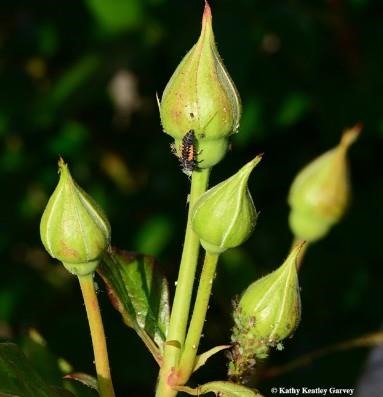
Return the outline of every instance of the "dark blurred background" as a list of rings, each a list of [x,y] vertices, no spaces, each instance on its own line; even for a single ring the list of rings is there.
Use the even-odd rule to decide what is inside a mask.
[[[18,1],[0,0],[0,176],[1,180],[0,209],[0,337],[25,343],[27,330],[33,327],[46,339],[50,352],[69,361],[76,370],[93,373],[92,352],[84,310],[76,280],[46,255],[39,240],[39,221],[45,205],[58,180],[57,163],[59,154],[69,163],[74,177],[105,209],[113,228],[113,245],[155,255],[173,287],[182,245],[189,181],[170,152],[170,139],[161,129],[155,95],[162,92],[176,66],[198,38],[203,1],[147,0]],[[266,153],[261,165],[254,171],[250,186],[260,216],[254,235],[241,247],[222,256],[202,348],[229,341],[231,299],[251,282],[278,266],[287,254],[292,237],[287,224],[288,209],[286,198],[292,179],[299,169],[313,158],[338,143],[342,130],[360,121],[364,124],[363,134],[349,152],[354,198],[346,218],[324,239],[310,248],[300,275],[304,315],[300,327],[283,352],[276,352],[268,365],[283,364],[304,353],[378,329],[382,322],[382,218],[383,190],[381,170],[383,127],[383,50],[383,14],[381,0],[276,1],[242,0],[211,1],[215,34],[219,51],[243,99],[243,112],[240,133],[233,137],[231,153],[213,171],[212,184],[226,178],[257,153]],[[125,327],[108,302],[100,282],[100,292],[115,382],[119,395],[151,396],[158,369],[132,330]],[[270,385],[354,387],[363,369],[368,349],[355,349],[326,356],[305,367],[259,385],[267,396]],[[225,377],[226,360],[221,353],[193,378],[198,382]]]

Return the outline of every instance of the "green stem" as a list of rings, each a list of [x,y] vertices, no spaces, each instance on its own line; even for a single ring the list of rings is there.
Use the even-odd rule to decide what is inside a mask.
[[[184,343],[189,314],[196,269],[198,260],[199,248],[199,237],[193,232],[191,222],[191,212],[195,202],[206,190],[210,173],[210,169],[203,169],[192,174],[191,189],[189,199],[189,209],[183,249],[174,299],[171,313],[166,345],[165,346],[163,360],[159,375],[159,379],[156,392],[156,397],[172,397],[178,394],[171,386],[178,383],[177,376],[177,371],[180,354]]]
[[[179,368],[180,376],[180,384],[186,383],[193,371],[205,320],[214,279],[219,256],[218,254],[211,254],[206,252],[198,289],[194,308],[183,351],[181,356]]]
[[[108,357],[105,335],[99,306],[93,279],[93,273],[78,277],[85,305],[90,330],[94,353],[95,363],[98,381],[98,386],[100,397],[115,397],[111,376]]]

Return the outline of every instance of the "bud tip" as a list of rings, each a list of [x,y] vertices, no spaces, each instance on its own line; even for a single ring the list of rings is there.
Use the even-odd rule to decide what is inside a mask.
[[[262,159],[264,155],[264,153],[261,153],[259,154],[255,157],[253,161],[254,161],[255,165],[257,165]]]
[[[263,153],[258,155],[254,158],[254,159],[248,162],[242,169],[250,175],[251,171],[255,168],[262,159],[263,155]]]
[[[347,129],[346,129],[343,133],[341,140],[341,146],[345,148],[346,149],[348,149],[350,145],[354,143],[355,141],[359,136],[363,128],[363,124],[360,122],[351,128]]]
[[[212,18],[211,9],[209,3],[205,0],[205,3],[203,15],[203,23],[209,22]]]
[[[64,166],[65,168],[66,164],[63,158],[61,157],[63,156],[59,156],[58,164],[59,170],[60,171]]]

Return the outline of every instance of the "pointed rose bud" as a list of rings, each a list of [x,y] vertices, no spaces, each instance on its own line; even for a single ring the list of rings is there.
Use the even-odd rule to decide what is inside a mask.
[[[110,242],[110,225],[101,208],[95,203],[91,197],[80,188],[72,178],[67,165],[60,158],[59,165],[60,179],[56,188],[49,200],[41,219],[40,228],[41,239],[45,248],[50,255],[62,262],[66,269],[77,276],[81,276],[92,273],[96,268],[101,257]]]
[[[348,149],[358,136],[361,130],[361,125],[357,125],[352,128],[345,131],[339,144],[334,148],[325,153],[306,166],[296,177],[292,184],[289,194],[288,201],[291,208],[289,219],[290,226],[296,238],[308,241],[313,242],[325,236],[331,227],[339,221],[343,215],[347,207],[350,196],[350,188],[348,167],[347,160],[347,153]]]
[[[294,247],[284,262],[278,269],[256,281],[247,288],[241,297],[238,307],[240,311],[241,322],[244,318],[246,323],[251,317],[254,321],[254,325],[251,330],[252,334],[258,338],[264,340],[272,346],[289,336],[297,327],[300,321],[301,311],[299,286],[296,265],[297,258],[304,243],[301,242]]]
[[[251,372],[255,364],[255,360],[267,357],[272,346],[282,350],[281,341],[291,335],[298,326],[301,315],[301,308],[299,287],[296,263],[299,252],[305,243],[301,242],[294,247],[285,261],[278,269],[256,281],[245,290],[234,312],[234,319],[235,323],[232,334],[232,340],[234,349],[229,367],[229,376],[240,380]]]
[[[257,213],[247,185],[249,176],[251,172],[261,159],[261,156],[258,156],[241,168],[236,174],[205,192],[198,200],[193,208],[192,217],[192,223],[194,232],[199,236],[201,243],[205,250],[211,253],[218,254],[229,248],[237,247],[245,241],[250,235],[254,229],[257,217]]]
[[[182,140],[187,132],[194,131],[198,153],[198,168],[209,168],[221,160],[227,151],[228,143],[227,137],[238,130],[241,110],[240,99],[234,84],[225,68],[216,48],[212,26],[212,17],[209,5],[206,1],[202,22],[202,28],[200,36],[197,42],[180,63],[164,90],[161,101],[159,104],[161,120],[164,131],[175,139],[175,148],[179,157],[181,154]]]

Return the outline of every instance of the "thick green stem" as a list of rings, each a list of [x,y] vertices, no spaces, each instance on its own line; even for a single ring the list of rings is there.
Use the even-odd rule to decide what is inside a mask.
[[[193,232],[191,222],[191,213],[195,202],[206,190],[210,173],[210,169],[203,169],[192,174],[191,189],[189,199],[189,210],[184,243],[176,289],[171,314],[167,339],[164,351],[163,362],[159,375],[159,379],[156,392],[156,397],[171,397],[176,396],[177,392],[171,386],[178,383],[178,376],[177,372],[180,354],[183,348],[188,320],[191,300],[199,252],[199,237]]]
[[[93,273],[87,275],[78,277],[85,305],[90,330],[94,353],[95,363],[98,381],[98,390],[101,397],[115,397],[111,376],[104,329],[102,321],[101,314],[96,293],[93,278]]]
[[[219,255],[206,253],[202,270],[194,308],[183,350],[180,361],[179,370],[180,376],[179,380],[180,384],[184,384],[190,377],[193,371],[196,357],[202,333],[207,311],[213,283],[217,266]]]

